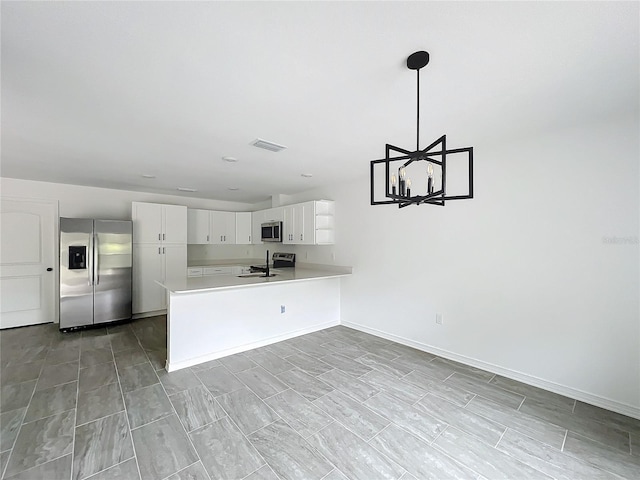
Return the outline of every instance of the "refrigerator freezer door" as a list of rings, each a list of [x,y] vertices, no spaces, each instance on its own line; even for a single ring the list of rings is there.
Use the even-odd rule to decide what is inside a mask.
[[[130,319],[132,315],[132,222],[124,221],[94,220],[95,275],[94,284],[94,324]]]
[[[80,219],[60,218],[60,328],[64,329],[93,324],[93,265],[91,252],[93,248],[92,236],[93,230],[93,219]]]

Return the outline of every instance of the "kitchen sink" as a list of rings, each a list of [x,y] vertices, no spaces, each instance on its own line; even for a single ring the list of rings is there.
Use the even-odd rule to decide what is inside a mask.
[[[258,273],[254,273],[238,275],[238,278],[243,278],[258,277],[262,277],[266,278],[266,277],[265,273],[264,273],[256,272]],[[268,276],[271,277],[273,277],[277,275],[278,274],[272,273]]]

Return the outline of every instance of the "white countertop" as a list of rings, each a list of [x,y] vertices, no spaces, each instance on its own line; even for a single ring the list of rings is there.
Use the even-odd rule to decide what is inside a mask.
[[[284,283],[347,276],[352,274],[352,267],[334,267],[318,266],[316,267],[302,267],[278,269],[271,269],[272,274],[276,272],[276,276],[270,277],[225,275],[175,278],[162,282],[156,282],[172,293],[188,293],[201,291],[231,289],[250,287],[256,287],[275,283],[280,284]]]

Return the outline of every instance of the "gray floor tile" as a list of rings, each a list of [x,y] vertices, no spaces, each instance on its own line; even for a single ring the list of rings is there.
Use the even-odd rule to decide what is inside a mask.
[[[196,374],[208,390],[215,396],[219,396],[239,389],[244,388],[244,384],[238,380],[238,378],[227,370],[224,366],[220,365],[209,369],[197,372]]]
[[[154,421],[173,413],[173,407],[160,383],[124,393],[124,399],[130,426],[133,429]]]
[[[572,412],[574,407],[575,400],[555,393],[544,390],[540,388],[525,384],[518,381],[497,375],[488,382],[496,386],[519,394],[547,405],[554,405],[557,409]]]
[[[395,359],[394,363],[412,371],[420,372],[432,378],[439,380],[444,380],[454,373],[455,371],[453,367],[442,363],[433,363],[433,361],[426,361],[407,356],[402,356]]]
[[[444,381],[446,383],[464,389],[482,396],[488,399],[514,409],[518,409],[525,397],[519,394],[511,392],[489,384],[485,380],[481,380],[456,372]]]
[[[333,367],[355,377],[358,377],[372,371],[372,368],[366,366],[346,356],[337,353],[321,356],[321,360]]]
[[[133,440],[142,480],[152,480],[164,478],[177,472],[196,462],[198,458],[177,416],[171,415],[132,431]]]
[[[23,422],[28,422],[76,408],[77,391],[78,385],[76,381],[42,390],[36,391],[30,403]]]
[[[56,365],[48,365],[44,366],[37,383],[36,390],[43,390],[54,386],[76,381],[78,380],[79,372],[79,361],[72,362]]]
[[[4,471],[9,459],[9,455],[11,454],[11,450],[7,450],[5,451],[0,453],[0,477],[1,479],[4,472]]]
[[[261,367],[256,367],[237,373],[236,376],[240,380],[256,394],[263,399],[269,397],[285,390],[290,387]]]
[[[349,480],[340,470],[336,469],[332,470],[323,480]],[[400,478],[404,478],[404,475],[403,477]]]
[[[51,349],[47,355],[45,365],[56,365],[75,361],[79,361],[80,355],[80,350],[79,346],[66,346],[58,348]]]
[[[478,368],[467,365],[451,360],[440,357],[435,357],[431,363],[435,365],[440,365],[451,368],[455,371],[473,377],[477,378],[479,380],[486,380],[487,382],[493,378],[495,374]]]
[[[280,479],[267,464],[254,472],[245,478],[244,480],[280,480]],[[324,480],[329,479],[326,476]]]
[[[383,391],[399,400],[409,404],[413,404],[429,392],[417,385],[401,379],[374,370],[362,376],[359,379],[375,388],[379,391]]]
[[[85,368],[81,368],[79,372],[79,392],[83,393],[107,384],[117,382],[118,380],[114,364],[112,363],[105,363]]]
[[[520,479],[552,479],[549,476],[525,464],[481,441],[451,426],[437,438],[433,444],[437,448],[472,470],[479,473],[488,479],[503,479],[507,480]]]
[[[119,371],[127,367],[139,364],[148,362],[149,361],[143,349],[141,348],[133,348],[135,349],[121,350],[123,351],[114,352],[115,363]]]
[[[301,395],[290,389],[264,400],[292,429],[305,438],[331,423],[333,420],[329,417],[321,410]]]
[[[440,451],[432,447],[421,439],[394,425],[391,425],[370,441],[369,444],[404,468],[417,478],[423,480],[468,479],[477,477],[477,475]]]
[[[369,352],[379,357],[381,357],[387,360],[393,360],[401,355],[393,347],[394,343],[385,339],[375,338],[360,343],[359,346],[365,349]]]
[[[330,371],[333,367],[330,366],[316,358],[303,353],[286,356],[286,360],[307,373],[313,376],[317,376]]]
[[[8,411],[0,414],[0,451],[10,450],[13,446],[27,409],[24,408]]]
[[[283,358],[263,348],[262,350],[261,348],[259,353],[252,353],[253,351],[246,352],[245,355],[255,363],[274,375],[293,369],[294,365],[290,363]]]
[[[194,431],[189,434],[204,466],[211,479],[222,480],[226,479],[231,480],[241,479],[263,466],[265,462],[253,446],[236,426],[227,416],[218,421]]]
[[[614,479],[614,475],[606,472],[586,462],[581,461],[563,453],[558,449],[549,446],[513,430],[508,429],[503,436],[497,446],[498,449],[523,462],[558,480],[573,480],[580,478],[594,480]]]
[[[166,364],[167,356],[167,352],[166,348],[161,348],[159,349],[145,349],[145,352],[150,362],[155,370],[161,370],[165,368]]]
[[[34,380],[39,377],[43,364],[43,360],[39,360],[37,361],[29,362],[12,365],[3,368],[0,374],[0,378],[2,378],[2,386],[4,386],[26,382],[30,380]]]
[[[249,369],[256,367],[257,365],[243,354],[239,352],[239,354],[232,355],[220,358],[219,360],[221,364],[225,366],[231,373],[237,373]]]
[[[586,418],[595,421],[612,425],[622,430],[640,434],[640,420],[629,417],[616,412],[609,411],[602,408],[579,401],[577,401],[574,410],[574,415]]]
[[[116,414],[76,427],[73,467],[73,479],[79,480],[99,472],[133,457],[134,453],[126,417],[124,411]]]
[[[27,362],[42,361],[47,357],[50,350],[50,347],[46,345],[37,345],[29,347],[25,347],[24,345],[9,345],[1,349],[0,356],[3,365],[6,365],[10,363],[14,365]]]
[[[388,420],[430,443],[448,426],[444,421],[437,419],[425,412],[403,403],[399,402],[393,397],[384,393],[380,393],[363,403],[369,408]]]
[[[302,337],[297,337],[286,341],[286,343],[292,346],[307,355],[318,358],[326,355],[327,353],[326,349],[320,344],[318,340],[307,339]]]
[[[640,457],[628,454],[608,445],[597,442],[573,432],[569,430],[564,447],[563,452],[575,458],[588,462],[599,467],[604,470],[614,473],[626,479],[638,478],[638,472],[640,472]]]
[[[128,333],[123,332],[115,335],[110,335],[111,349],[112,347],[113,352],[128,350],[137,348],[141,348],[137,338],[133,333],[134,332]]]
[[[438,397],[429,394],[415,404],[416,408],[443,421],[444,422],[477,437],[493,447],[496,444],[506,428],[506,427],[460,407]]]
[[[201,381],[197,378],[193,372],[188,369],[184,369],[169,373],[163,370],[158,372],[158,376],[168,395],[170,395],[192,388],[197,387],[202,385]]]
[[[465,407],[475,396],[475,394],[449,384],[442,380],[437,379],[426,374],[416,370],[402,378],[402,380],[417,386],[438,397],[443,398],[459,406]]]
[[[167,480],[209,480],[209,477],[204,467],[200,461],[197,462],[169,477]]]
[[[312,401],[335,389],[315,377],[301,370],[295,368],[293,369],[282,373],[276,376],[291,388],[306,398]]]
[[[373,354],[368,354],[357,359],[357,361],[367,366],[386,374],[399,378],[411,372],[411,369],[393,361]]]
[[[219,419],[226,415],[208,390],[202,386],[180,392],[169,397],[176,411],[179,418],[187,431],[189,432]]]
[[[401,478],[400,480],[418,480],[415,476],[408,472],[405,472],[405,473]],[[474,478],[472,477],[463,477],[466,478]]]
[[[8,385],[4,385],[4,382],[0,390],[0,412],[8,411],[28,406],[35,388],[37,381],[35,379],[26,382]]]
[[[124,405],[120,388],[119,383],[112,383],[92,390],[88,392],[80,393],[78,397],[76,421],[76,425],[80,425],[124,410]]]
[[[72,468],[72,455],[69,454],[29,469],[7,478],[7,480],[48,480],[67,479],[71,478]]]
[[[106,347],[104,348],[93,348],[82,350],[80,357],[80,364],[81,368],[87,367],[104,363],[113,362],[113,355],[112,351],[110,347]]]
[[[135,365],[119,370],[120,381],[123,392],[129,392],[152,385],[159,383],[159,379],[151,365],[147,363],[140,363],[142,364]]]
[[[214,367],[218,367],[222,365],[218,359],[215,359],[210,361],[195,365],[191,367],[190,368],[191,371],[195,373],[202,371],[207,370]]]
[[[125,461],[100,472],[87,478],[87,480],[140,480],[140,475],[138,469],[137,461],[133,458]]]
[[[563,444],[567,429],[552,424],[534,416],[518,411],[514,411],[499,404],[480,397],[475,397],[466,407],[467,410],[476,413],[497,423],[518,431],[558,449],[561,449]]]
[[[282,358],[292,355],[297,354],[302,352],[291,345],[290,345],[285,341],[268,345],[266,348],[272,353]]]
[[[48,417],[23,425],[17,438],[5,472],[5,478],[25,470],[40,465],[72,452],[74,429],[74,411],[69,411]]]
[[[283,421],[277,421],[251,434],[248,438],[278,476],[286,480],[320,480],[335,467],[328,462],[297,433]]]
[[[370,353],[372,353],[361,347],[360,346],[338,340],[333,340],[322,345],[328,350],[334,353],[338,353],[343,356],[351,359],[355,359]]]
[[[331,417],[338,421],[350,430],[358,435],[366,441],[370,440],[374,436],[390,423],[387,419],[379,415],[360,403],[352,399],[339,391],[333,391],[326,395],[317,399],[313,403]]]
[[[527,398],[520,409],[521,412],[536,416],[559,426],[594,440],[618,449],[625,453],[629,453],[630,449],[630,445],[629,432],[622,430],[611,424],[603,424],[584,417],[568,414],[561,408],[556,407],[554,404],[546,404]]]
[[[335,389],[339,390],[343,393],[357,401],[362,402],[379,392],[379,390],[371,385],[346,373],[342,370],[335,369],[316,377]]]
[[[246,436],[251,433],[279,419],[278,415],[273,412],[261,399],[248,389],[245,388],[217,397],[220,404]]]
[[[458,372],[456,372],[444,381],[444,382],[477,394],[483,397],[515,410],[521,405],[525,397],[517,393],[511,392],[489,384],[484,379],[480,380]]]
[[[351,480],[399,479],[405,471],[394,462],[390,460],[360,438],[336,422],[334,422],[308,439],[311,444]]]

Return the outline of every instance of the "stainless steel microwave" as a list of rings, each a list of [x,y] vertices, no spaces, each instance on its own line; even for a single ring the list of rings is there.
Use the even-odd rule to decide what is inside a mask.
[[[282,221],[277,221],[275,222],[269,222],[261,224],[261,238],[262,242],[282,242]]]

